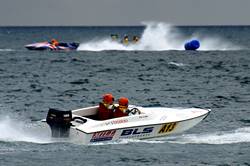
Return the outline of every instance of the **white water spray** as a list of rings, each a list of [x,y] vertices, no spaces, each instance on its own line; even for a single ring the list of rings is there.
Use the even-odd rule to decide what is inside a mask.
[[[146,27],[142,34],[139,43],[133,44],[126,46],[118,42],[114,42],[109,38],[81,43],[78,50],[83,51],[92,51],[115,50],[123,50],[130,51],[134,50],[149,51],[154,51],[175,50],[184,50],[184,44],[189,41],[196,39],[200,41],[201,47],[197,50],[238,50],[243,48],[218,37],[210,37],[203,35],[194,35],[188,38],[181,34],[174,26],[164,23],[144,23]]]
[[[20,121],[15,120],[11,119],[7,116],[0,120],[0,130],[1,132],[0,137],[0,141],[13,142],[19,141],[37,143],[51,143],[52,141],[50,137],[50,133],[45,130],[43,131],[41,127],[40,127],[36,124],[26,124]]]

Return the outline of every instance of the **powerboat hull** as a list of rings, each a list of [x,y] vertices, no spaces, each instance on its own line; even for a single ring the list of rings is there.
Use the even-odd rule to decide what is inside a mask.
[[[71,125],[69,129],[69,133],[68,138],[82,144],[89,144],[107,141],[114,141],[124,139],[149,139],[157,137],[163,137],[168,135],[180,133],[185,131],[191,128],[196,125],[201,121],[206,118],[210,111],[210,110],[201,109],[195,108],[174,108],[154,107],[148,108],[131,106],[131,108],[135,108],[140,110],[140,114],[128,116],[106,120],[95,120],[90,117],[97,113],[97,106],[92,107],[84,108],[81,109],[72,110],[72,116],[76,118],[76,120],[71,121]]]
[[[50,42],[39,42],[41,43],[36,43],[25,45],[25,49],[26,48],[29,50],[52,50],[54,51],[63,50],[67,51],[72,50],[76,50],[78,48],[79,44],[80,43],[74,43],[76,42],[70,43],[59,43],[59,45],[57,46],[52,45]]]

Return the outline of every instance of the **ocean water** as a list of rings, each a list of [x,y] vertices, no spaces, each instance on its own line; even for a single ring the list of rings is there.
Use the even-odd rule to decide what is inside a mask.
[[[250,26],[177,27],[162,23],[145,23],[145,25],[136,27],[0,27],[0,166],[38,166],[105,165],[136,165],[140,166],[151,165],[157,166],[174,165],[213,166],[250,165],[250,45]],[[208,108],[213,110],[206,119],[193,128],[183,133],[159,139],[145,140],[125,140],[94,145],[81,145],[70,142],[52,141],[47,133],[40,130],[39,121],[45,117],[49,108],[53,107],[66,110],[95,105],[99,103],[103,94],[108,92],[113,93],[116,98],[123,96],[128,97],[131,104],[143,106],[186,107],[195,107]],[[68,42],[75,41],[81,43],[79,49],[71,52],[29,51],[25,49],[24,45],[37,42],[50,40],[52,38]],[[111,41],[109,35],[113,33],[124,35],[138,35],[142,38],[139,44],[126,47]],[[190,39],[198,39],[201,43],[200,51],[184,51],[183,44]]]

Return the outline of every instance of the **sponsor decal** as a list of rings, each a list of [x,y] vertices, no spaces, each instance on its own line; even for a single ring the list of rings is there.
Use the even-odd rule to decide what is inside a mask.
[[[173,131],[176,126],[177,123],[175,121],[174,123],[170,123],[164,124],[161,128],[158,133],[160,134],[167,133]]]
[[[91,142],[106,141],[112,140],[114,135],[115,135],[116,131],[117,130],[109,130],[107,131],[103,131],[94,133],[90,141]]]
[[[121,119],[119,120],[111,121],[112,124],[118,124],[123,123],[127,123],[129,121],[126,119]]]
[[[112,125],[124,123],[127,123],[129,121],[126,119],[118,119],[120,120],[115,120],[110,122],[106,122],[105,125]]]
[[[126,129],[122,131],[121,136],[122,138],[127,137],[125,138],[129,138],[142,137],[149,136],[151,132],[152,134],[154,127],[147,127],[142,129],[136,128],[130,129]]]
[[[147,118],[149,116],[145,115],[141,115],[141,116],[138,117],[140,118]]]
[[[110,125],[112,123],[110,122],[105,122],[105,125]]]

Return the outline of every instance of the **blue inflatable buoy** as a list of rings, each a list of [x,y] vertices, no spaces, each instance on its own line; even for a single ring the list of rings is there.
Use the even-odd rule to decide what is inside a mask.
[[[184,48],[185,46],[185,50],[197,50],[200,46],[200,42],[197,40],[192,40],[190,41],[186,43],[185,42]]]

